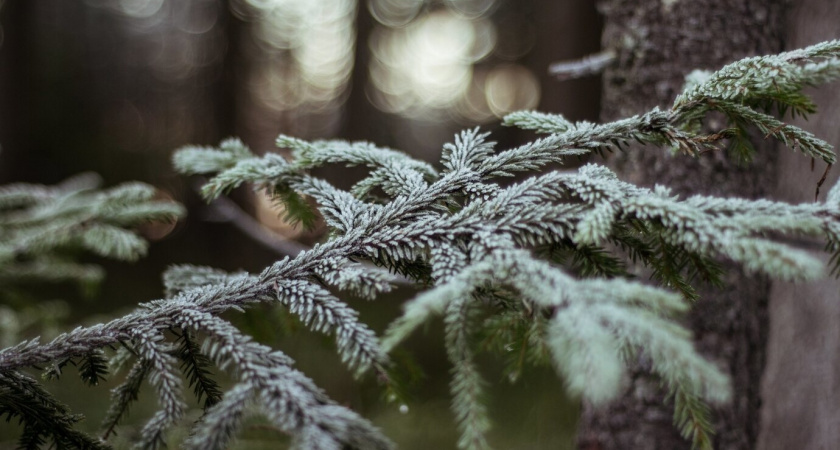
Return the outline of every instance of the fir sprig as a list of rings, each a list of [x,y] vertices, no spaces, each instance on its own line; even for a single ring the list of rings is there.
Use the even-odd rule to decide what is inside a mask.
[[[61,448],[96,449],[107,448],[97,440],[74,429],[74,424],[80,420],[81,416],[71,414],[68,408],[43,389],[37,381],[19,372],[13,371],[1,371],[0,376],[0,417],[4,417],[8,420],[19,419],[24,426],[19,442],[21,448],[35,450],[50,441],[51,445]]]
[[[36,261],[43,265],[55,260],[46,257],[62,249],[80,247],[102,256],[131,261],[145,254],[148,244],[129,228],[149,221],[173,221],[184,214],[183,207],[173,202],[156,200],[154,187],[139,183],[128,183],[103,191],[97,190],[99,179],[91,175],[82,175],[55,187],[17,184],[0,187],[0,267],[10,264],[15,260],[26,262]]]
[[[197,401],[200,402],[204,399],[202,407],[206,410],[219,402],[223,394],[222,390],[218,384],[213,378],[211,370],[212,362],[201,352],[198,344],[189,331],[183,331],[179,338],[178,342],[180,345],[177,352],[177,356],[181,361],[181,369],[184,373],[188,381],[190,387],[192,387]]]
[[[232,372],[237,381],[203,416],[186,445],[190,448],[223,448],[234,436],[246,415],[256,410],[303,448],[389,448],[391,443],[359,415],[331,401],[282,354],[254,342],[218,315],[256,303],[280,302],[312,329],[335,334],[340,358],[359,373],[371,370],[388,383],[389,352],[434,315],[444,315],[447,352],[453,365],[453,411],[462,434],[458,446],[471,449],[488,447],[485,390],[474,356],[478,348],[477,331],[488,326],[510,327],[509,320],[477,320],[478,315],[519,320],[514,332],[498,333],[532,355],[520,359],[533,364],[551,360],[570,392],[594,403],[606,403],[619,394],[627,363],[643,353],[674,397],[677,426],[698,448],[706,445],[712,432],[706,404],[727,401],[731,393],[726,374],[694,350],[690,332],[680,323],[699,280],[715,283],[723,273],[718,261],[731,260],[750,271],[788,280],[807,280],[823,276],[823,265],[805,253],[773,239],[777,232],[826,237],[831,249],[840,248],[840,189],[832,188],[826,202],[801,205],[699,196],[680,199],[664,187],[642,188],[621,181],[608,168],[591,163],[574,172],[548,172],[502,186],[497,179],[522,172],[534,172],[572,156],[618,148],[632,140],[700,157],[742,133],[728,127],[703,133],[696,124],[711,111],[723,111],[742,129],[750,125],[810,156],[834,163],[832,146],[755,108],[810,112],[813,108],[799,92],[803,86],[840,77],[840,44],[833,42],[782,55],[747,59],[709,75],[695,76],[673,107],[606,124],[573,123],[555,115],[524,111],[510,115],[505,123],[547,134],[519,147],[500,151],[477,129],[464,131],[444,147],[440,171],[398,152],[364,143],[308,142],[282,136],[277,143],[293,151],[290,159],[271,153],[258,157],[239,140],[226,140],[217,148],[187,147],[174,155],[175,167],[183,173],[211,175],[202,192],[209,200],[246,183],[270,193],[298,218],[309,205],[304,196],[313,199],[331,232],[328,240],[292,258],[280,260],[258,274],[226,274],[212,269],[180,266],[166,275],[167,297],[146,304],[132,314],[101,325],[78,329],[44,344],[34,340],[0,351],[0,372],[82,356],[105,346],[127,341],[139,357],[128,382],[116,391],[110,430],[136,395],[137,377],[148,377],[162,405],[146,426],[141,445],[154,448],[167,429],[183,417],[182,387],[168,330],[202,336],[201,350],[219,370]],[[386,272],[365,272],[356,262],[365,259],[413,279],[424,291],[404,305],[404,313],[390,325],[381,342],[338,295],[355,294],[370,298],[391,288]],[[364,165],[371,172],[347,193],[308,173],[324,164]],[[639,262],[653,273],[651,285],[630,276],[629,261]],[[45,194],[8,195],[13,206]],[[202,384],[193,365],[187,366],[188,378]],[[386,199],[372,195],[374,187],[386,193]]]
[[[149,366],[147,362],[141,360],[136,362],[126,376],[125,381],[111,391],[111,404],[103,420],[101,428],[103,429],[102,439],[107,440],[114,433],[116,428],[129,412],[130,405],[138,400],[139,393],[142,383],[146,378],[148,374]]]

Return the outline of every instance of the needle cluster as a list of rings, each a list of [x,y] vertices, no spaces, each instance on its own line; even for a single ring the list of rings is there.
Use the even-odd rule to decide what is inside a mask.
[[[631,140],[700,158],[707,151],[730,151],[745,160],[743,141],[750,126],[808,156],[833,165],[833,146],[771,114],[811,114],[815,107],[800,89],[840,77],[840,40],[787,53],[741,60],[713,73],[694,73],[672,107],[606,124],[572,123],[557,115],[526,111],[510,114],[504,123],[545,135],[513,149],[501,150],[479,129],[465,130],[444,146],[438,166],[372,144],[337,141],[308,142],[282,135],[277,147],[292,150],[289,158],[273,153],[257,156],[239,140],[228,139],[215,148],[187,147],[174,154],[178,172],[211,176],[202,191],[208,201],[244,184],[266,191],[283,204],[289,219],[307,225],[320,215],[331,231],[327,239],[306,252],[280,260],[256,274],[230,274],[204,267],[178,266],[165,273],[166,297],[142,305],[136,312],[103,324],[73,330],[49,342],[29,341],[0,351],[0,388],[48,396],[21,368],[103,357],[100,349],[122,346],[118,359],[135,361],[123,384],[115,390],[103,438],[123,416],[146,378],[157,393],[160,409],[146,424],[138,448],[158,448],[167,429],[183,420],[187,407],[182,371],[205,411],[185,445],[189,448],[224,448],[249,414],[261,413],[303,449],[390,448],[393,444],[364,418],[327,398],[284,354],[256,343],[219,316],[258,303],[279,303],[312,329],[333,335],[340,358],[359,375],[373,371],[386,385],[395,383],[389,354],[422,324],[443,315],[447,353],[452,365],[452,411],[461,431],[460,448],[489,448],[486,385],[475,355],[486,350],[507,360],[512,380],[529,364],[552,364],[571,394],[601,405],[620,394],[627,364],[643,356],[672,394],[676,424],[697,447],[709,448],[712,434],[707,403],[727,402],[731,393],[727,374],[695,351],[690,333],[679,321],[697,297],[696,284],[720,280],[723,260],[735,262],[748,271],[785,280],[811,280],[825,275],[820,261],[778,239],[783,234],[819,236],[834,250],[840,248],[840,188],[831,189],[825,201],[798,205],[770,201],[698,196],[679,198],[662,185],[649,190],[622,181],[604,165],[588,164],[575,171],[545,170],[570,157],[616,150]],[[424,289],[379,338],[341,298],[351,295],[372,299],[391,288],[398,274]],[[310,170],[328,164],[366,167],[369,174],[346,192],[310,174]],[[706,131],[700,124],[713,111],[729,118],[728,128]],[[236,382],[225,391],[213,381],[214,371],[229,371]],[[64,436],[63,415],[39,417]],[[523,173],[532,174],[512,184],[506,178]],[[89,447],[106,446],[105,440],[89,440]]]

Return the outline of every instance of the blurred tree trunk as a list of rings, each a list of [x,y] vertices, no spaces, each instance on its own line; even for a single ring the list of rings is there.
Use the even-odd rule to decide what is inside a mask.
[[[647,111],[654,106],[668,107],[681,89],[685,74],[696,68],[714,69],[743,56],[777,52],[783,49],[785,1],[745,0],[696,0],[692,1],[634,0],[606,0],[599,3],[605,22],[602,45],[617,50],[619,60],[604,75],[601,120],[611,121]],[[727,267],[730,274],[723,289],[700,289],[701,298],[687,319],[694,331],[698,350],[731,374],[734,394],[731,403],[715,408],[715,449],[754,449],[758,437],[761,400],[759,386],[765,360],[769,282],[763,279],[743,274],[736,267]],[[693,160],[686,157],[671,157],[664,150],[635,148],[615,155],[611,161],[622,179],[642,185],[664,184],[683,196],[691,193],[758,198],[768,194],[775,179],[777,162],[774,146],[768,141],[760,141],[756,160],[748,168],[740,168],[729,162],[725,154],[718,152]],[[585,404],[577,444],[583,449],[668,449],[691,448],[673,426],[673,406],[662,404],[665,393],[641,362],[633,369],[623,398],[599,410]]]
[[[350,140],[368,140],[372,142],[379,142],[374,137],[378,132],[375,120],[376,111],[368,98],[366,90],[369,81],[368,72],[371,56],[369,44],[370,37],[375,25],[375,21],[371,15],[366,2],[360,1],[356,5],[354,58],[351,79],[350,92],[343,111],[344,119],[342,129],[339,134],[343,138]]]
[[[218,69],[219,80],[215,89],[216,101],[214,136],[208,136],[211,142],[216,142],[227,137],[240,135],[240,107],[238,97],[242,89],[240,68],[243,64],[242,45],[242,36],[245,25],[242,19],[233,14],[234,7],[231,3],[238,0],[222,0],[219,4],[220,15],[219,26],[225,42],[224,56]]]
[[[0,183],[17,179],[15,168],[22,157],[18,149],[21,145],[22,135],[26,134],[30,122],[28,118],[31,114],[31,102],[27,101],[26,95],[30,89],[31,79],[26,72],[30,65],[31,54],[29,47],[28,34],[23,32],[30,24],[32,6],[31,2],[0,2]]]
[[[770,328],[768,341],[767,366],[762,383],[762,428],[758,444],[759,449],[836,449],[840,440],[840,340],[840,283],[835,278],[807,284],[774,283],[770,297]],[[796,3],[788,15],[787,26],[787,48],[798,48],[824,40],[840,38],[840,29],[836,26],[840,18],[840,3],[830,0],[802,0]],[[810,161],[792,152],[780,152],[779,167],[784,169],[779,174],[776,197],[787,202],[809,202],[814,200],[814,186],[824,170],[818,165],[813,170]],[[811,92],[821,108],[810,120],[797,119],[793,122],[836,145],[840,142],[840,101],[840,86],[835,83]],[[838,172],[835,167],[821,192],[821,201],[827,189],[836,183]],[[813,242],[813,255],[828,260],[820,242]]]

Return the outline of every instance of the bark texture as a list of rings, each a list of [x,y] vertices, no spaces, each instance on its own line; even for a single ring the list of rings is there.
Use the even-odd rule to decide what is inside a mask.
[[[779,52],[783,43],[785,2],[758,0],[644,0],[610,0],[599,4],[604,20],[603,46],[618,51],[618,63],[604,74],[603,85],[602,120],[609,121],[644,112],[655,106],[669,107],[682,87],[685,74],[696,68],[715,69],[740,57]],[[716,408],[714,415],[716,424],[715,449],[754,449],[758,434],[761,399],[758,384],[765,362],[768,281],[730,269],[724,289],[701,289],[702,299],[695,305],[689,319],[699,351],[731,374],[734,395],[730,403]],[[674,188],[674,192],[683,195],[694,193],[753,198],[765,196],[775,175],[776,159],[773,144],[761,141],[756,160],[749,168],[735,167],[723,153],[708,153],[698,159],[670,156],[664,150],[635,148],[613,156],[611,163],[622,179],[642,185],[663,184]],[[690,443],[681,438],[673,423],[673,407],[663,404],[664,392],[656,379],[648,375],[641,360],[632,372],[623,397],[612,405],[596,410],[585,404],[577,442],[581,449],[669,449],[690,448]]]
[[[762,413],[762,427],[758,448],[767,450],[786,449],[835,449],[840,441],[840,320],[840,280],[829,279],[807,284],[774,283],[770,298],[770,326],[767,365],[762,383],[763,404]],[[787,48],[798,48],[825,40],[840,38],[840,3],[832,0],[803,0],[796,3],[788,16]],[[809,161],[789,152],[779,154],[780,171],[776,194],[777,199],[790,202],[808,202],[814,199],[815,186],[825,167],[820,163],[812,170]],[[811,92],[819,105],[819,112],[808,120],[797,119],[794,123],[837,146],[840,141],[838,122],[840,118],[840,84],[834,83]],[[826,191],[837,182],[838,171],[835,167],[823,187],[820,200],[824,200]],[[827,259],[820,242],[815,241],[813,254]]]

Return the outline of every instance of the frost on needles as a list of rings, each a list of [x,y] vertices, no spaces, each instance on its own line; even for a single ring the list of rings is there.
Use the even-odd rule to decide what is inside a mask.
[[[53,186],[18,183],[0,187],[0,320],[0,333],[2,346],[13,345],[22,330],[51,330],[66,314],[67,307],[63,302],[54,300],[46,302],[26,293],[26,287],[33,283],[54,282],[76,282],[87,295],[103,278],[103,270],[95,264],[76,262],[79,249],[101,256],[124,261],[133,261],[146,254],[148,243],[139,234],[136,227],[148,222],[173,221],[184,214],[183,207],[173,202],[156,199],[156,189],[143,183],[126,183],[107,189],[100,189],[101,180],[96,174],[84,173]],[[73,427],[81,418],[51,396],[37,381],[21,371],[3,369],[0,373],[0,416],[18,419],[24,426],[20,441],[21,448],[39,448],[49,441],[61,448],[90,448],[103,447]],[[59,377],[63,367],[70,363],[75,364],[82,379],[91,386],[97,384],[108,371],[108,361],[104,352],[94,345],[85,350],[71,351],[39,364],[48,369],[43,373],[47,378]]]
[[[85,173],[70,178],[56,185],[50,186],[21,183],[0,186],[0,318],[0,346],[14,345],[19,339],[19,331],[56,321],[66,314],[67,306],[59,301],[39,301],[28,292],[33,283],[50,282],[72,282],[78,284],[84,294],[89,296],[105,275],[98,265],[79,263],[76,259],[80,249],[103,257],[131,262],[146,254],[148,245],[135,228],[147,222],[173,221],[184,214],[183,207],[173,202],[155,199],[156,191],[149,185],[133,182],[106,189],[100,189],[101,180],[96,174]]]
[[[107,438],[122,419],[146,379],[158,395],[159,409],[140,432],[138,448],[161,447],[168,429],[183,422],[189,405],[184,390],[190,387],[205,415],[193,426],[185,448],[225,448],[248,415],[262,414],[277,428],[291,435],[297,447],[310,449],[391,448],[393,444],[363,417],[331,400],[282,353],[257,343],[219,316],[258,303],[280,303],[312,329],[332,335],[343,362],[360,376],[372,372],[394,393],[401,392],[388,354],[421,325],[442,315],[448,357],[452,365],[452,410],[461,432],[459,448],[489,448],[485,385],[475,354],[487,350],[507,360],[511,349],[525,357],[507,361],[512,379],[528,365],[552,364],[570,393],[600,405],[620,394],[626,365],[644,353],[670,393],[677,427],[698,448],[710,448],[712,435],[708,405],[729,400],[730,382],[716,364],[694,351],[690,332],[678,321],[697,297],[695,284],[720,280],[723,259],[738,263],[748,271],[785,280],[811,280],[825,275],[821,262],[774,238],[782,233],[823,237],[832,251],[840,249],[840,188],[834,187],[823,202],[794,205],[771,201],[697,196],[680,199],[663,186],[647,189],[623,182],[604,165],[589,164],[573,172],[543,170],[570,157],[622,148],[630,140],[668,149],[693,157],[725,148],[738,160],[748,160],[752,151],[745,133],[752,127],[811,158],[834,164],[832,145],[779,119],[786,114],[813,114],[815,107],[800,89],[840,77],[840,42],[833,41],[778,55],[743,59],[713,73],[694,72],[672,107],[606,124],[572,123],[557,115],[526,111],[509,114],[504,123],[545,135],[517,148],[500,150],[478,129],[461,132],[443,150],[440,164],[433,166],[396,151],[368,144],[337,141],[307,142],[282,135],[277,147],[291,149],[290,159],[271,152],[259,157],[234,138],[216,148],[190,147],[177,151],[173,160],[179,173],[211,175],[202,192],[209,201],[245,183],[267,192],[283,203],[289,220],[309,224],[320,214],[331,231],[327,239],[306,252],[282,259],[257,274],[230,274],[206,267],[174,266],[164,276],[167,295],[111,322],[73,330],[49,342],[29,341],[0,351],[0,413],[16,417],[58,443],[91,448],[108,447]],[[116,390],[99,439],[72,431],[65,410],[41,408],[32,416],[18,402],[55,402],[42,385],[21,370],[69,361],[106,360],[131,367]],[[372,300],[391,289],[397,274],[424,289],[379,338],[341,298],[356,295]],[[347,192],[309,174],[310,170],[328,164],[367,167],[368,175]],[[713,110],[729,118],[729,128],[705,131],[700,122]],[[230,372],[235,382],[225,391],[214,380],[216,371]],[[639,265],[652,275],[650,283],[633,277]],[[499,181],[522,172],[532,174],[513,184]]]

